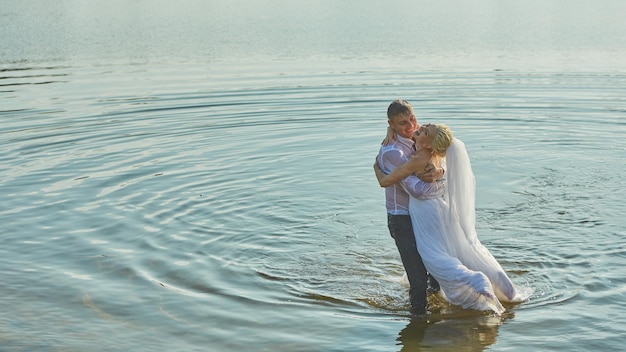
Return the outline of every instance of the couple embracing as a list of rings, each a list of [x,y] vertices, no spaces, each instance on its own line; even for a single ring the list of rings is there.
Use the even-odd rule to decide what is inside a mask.
[[[492,254],[478,240],[475,228],[475,182],[469,159],[463,142],[453,137],[451,130],[443,124],[431,124],[419,126],[411,105],[406,100],[394,100],[388,108],[388,135],[380,149],[374,168],[380,185],[385,188],[386,205],[389,231],[396,244],[410,284],[409,292],[412,316],[426,315],[428,285],[435,287],[443,298],[450,303],[464,308],[501,313],[506,311],[501,302],[520,302],[526,299],[525,295],[519,292]]]

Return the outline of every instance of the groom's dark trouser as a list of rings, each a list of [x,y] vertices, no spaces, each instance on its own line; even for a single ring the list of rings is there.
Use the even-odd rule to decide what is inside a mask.
[[[414,314],[425,314],[427,301],[427,288],[428,282],[426,269],[416,247],[416,243],[410,217],[409,215],[394,215],[388,214],[388,226],[390,233],[396,244],[410,284],[409,295],[412,308],[411,312]]]

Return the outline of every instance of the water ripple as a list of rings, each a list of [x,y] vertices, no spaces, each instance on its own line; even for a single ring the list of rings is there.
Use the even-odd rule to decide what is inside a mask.
[[[188,326],[216,329],[225,326],[254,326],[259,317],[282,329],[312,317],[349,325],[357,321],[396,321],[408,318],[407,288],[401,284],[402,266],[386,227],[381,191],[371,178],[371,164],[386,126],[385,107],[392,98],[404,97],[412,101],[421,121],[447,122],[468,146],[477,178],[477,223],[481,240],[496,256],[518,286],[533,292],[528,302],[507,307],[508,321],[517,325],[515,315],[534,316],[550,310],[559,322],[572,310],[582,311],[590,304],[619,310],[625,285],[618,272],[625,258],[622,202],[624,186],[623,168],[606,166],[623,159],[623,75],[492,72],[406,72],[392,85],[386,73],[362,72],[258,79],[244,78],[226,88],[183,89],[171,82],[158,92],[115,90],[96,92],[87,83],[106,74],[95,69],[61,67],[45,73],[4,73],[7,82],[36,82],[51,74],[68,78],[52,97],[29,104],[21,96],[1,113],[10,116],[1,128],[4,148],[0,158],[8,167],[0,171],[4,200],[0,207],[5,236],[0,265],[12,272],[3,285],[9,293],[9,305],[26,295],[28,301],[49,297],[48,291],[59,292],[54,302],[39,303],[49,319],[81,321],[90,313],[99,319],[98,324],[181,332]],[[432,296],[431,331],[453,320],[457,329],[488,329],[489,339],[495,341],[501,321],[488,323],[488,317],[447,305]],[[51,312],[57,302],[89,311]],[[34,83],[15,86],[42,95]],[[566,324],[572,332],[580,330],[577,320]],[[143,79],[149,72],[122,73]],[[599,95],[594,89],[614,85]],[[25,310],[15,307],[13,314],[20,317]],[[42,327],[33,320],[29,327]]]

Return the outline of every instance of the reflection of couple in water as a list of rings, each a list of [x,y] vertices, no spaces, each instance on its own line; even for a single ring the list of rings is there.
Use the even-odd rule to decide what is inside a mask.
[[[406,272],[410,287],[409,293],[413,316],[426,314],[428,282],[446,302],[465,308],[502,314],[505,310],[501,302],[520,302],[528,298],[519,292],[500,265],[486,247],[478,240],[475,228],[475,180],[464,143],[454,137],[450,129],[442,124],[419,126],[410,104],[403,100],[395,100],[388,108],[388,135],[380,149],[374,168],[380,184],[385,190],[389,230],[396,243]]]
[[[443,319],[412,319],[399,333],[397,338],[398,344],[402,346],[399,352],[408,352],[423,351],[427,349],[430,351],[482,351],[497,342],[498,330],[502,323],[506,318],[489,315],[466,315],[457,317],[456,315],[454,319],[447,318]]]

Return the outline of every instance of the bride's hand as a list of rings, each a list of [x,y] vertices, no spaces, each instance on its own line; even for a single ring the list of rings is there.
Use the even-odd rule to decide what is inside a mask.
[[[387,130],[387,134],[385,138],[382,142],[382,145],[388,145],[397,139],[396,134],[396,132],[390,127],[388,127]]]

